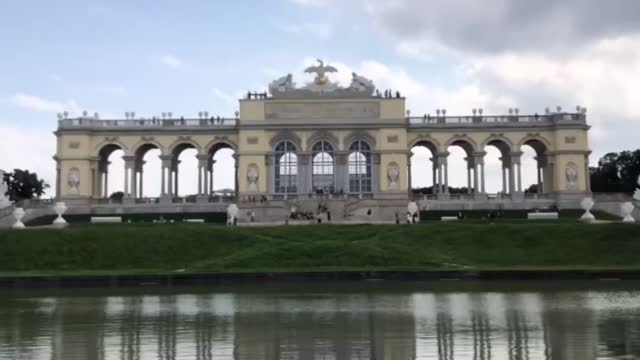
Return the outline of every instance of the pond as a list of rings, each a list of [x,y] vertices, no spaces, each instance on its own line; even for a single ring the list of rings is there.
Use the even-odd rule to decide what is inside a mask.
[[[256,359],[562,359],[640,359],[640,284],[633,282],[549,282],[545,283],[467,282],[380,282],[339,283],[244,284],[201,287],[93,289],[0,289],[0,359]]]

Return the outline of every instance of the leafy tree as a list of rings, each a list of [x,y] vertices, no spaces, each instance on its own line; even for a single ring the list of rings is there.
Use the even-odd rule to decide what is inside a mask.
[[[590,168],[591,188],[593,192],[619,192],[630,193],[634,192],[637,186],[637,180],[640,173],[640,149],[633,151],[623,151],[619,153],[609,153],[603,156],[598,162],[597,167]]]
[[[7,184],[8,190],[6,194],[12,202],[28,199],[38,198],[44,194],[45,189],[49,188],[49,185],[41,179],[39,179],[36,173],[32,173],[27,170],[14,169],[14,172],[5,172],[4,174],[3,181]]]
[[[124,192],[120,191],[119,191],[112,193],[109,197],[109,199],[116,201],[122,201],[122,200],[124,197]]]

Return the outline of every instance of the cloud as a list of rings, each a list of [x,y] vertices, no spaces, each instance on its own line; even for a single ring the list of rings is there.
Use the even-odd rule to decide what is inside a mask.
[[[302,35],[312,35],[319,38],[328,38],[331,34],[331,28],[328,24],[318,23],[310,23],[288,24],[282,24],[278,23],[277,26],[283,31],[291,34]]]
[[[289,0],[289,2],[299,6],[307,6],[320,7],[325,6],[331,1],[329,0]]]
[[[110,84],[112,85],[104,85],[99,87],[98,90],[102,92],[110,95],[119,97],[126,96],[128,93],[127,89],[122,86],[118,85],[114,85]]]
[[[64,80],[64,78],[58,74],[54,73],[48,75],[49,79],[54,80],[52,81],[60,82]]]
[[[80,113],[79,107],[75,100],[70,100],[63,102],[49,100],[33,95],[19,93],[9,98],[10,103],[19,107],[39,112],[47,112],[52,113],[68,111],[72,113]]]
[[[184,65],[182,60],[177,57],[173,55],[165,55],[161,57],[161,61],[164,65],[177,69],[182,68]]]
[[[395,39],[418,44],[435,41],[460,50],[478,52],[498,52],[511,49],[526,50],[559,50],[565,52],[578,51],[583,45],[606,37],[637,33],[640,29],[640,1],[612,1],[604,4],[599,0],[566,0],[562,1],[550,0],[527,1],[511,0],[433,0],[429,1],[417,0],[367,0],[365,8],[374,24]]]

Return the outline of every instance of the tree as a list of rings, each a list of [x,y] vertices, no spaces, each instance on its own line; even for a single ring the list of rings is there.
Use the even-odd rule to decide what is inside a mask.
[[[110,199],[114,201],[122,201],[124,197],[124,192],[120,191],[118,191],[113,193],[109,196],[109,200]]]
[[[603,156],[598,162],[597,167],[590,168],[591,188],[592,192],[618,192],[631,193],[635,191],[637,184],[637,180],[640,173],[640,149],[633,151],[623,151],[619,153],[609,153]]]
[[[4,173],[3,181],[7,184],[8,190],[6,194],[10,200],[14,202],[29,199],[38,198],[44,194],[45,189],[49,188],[49,185],[39,178],[36,173],[32,173],[27,170],[14,169],[14,171],[9,173],[8,172]]]

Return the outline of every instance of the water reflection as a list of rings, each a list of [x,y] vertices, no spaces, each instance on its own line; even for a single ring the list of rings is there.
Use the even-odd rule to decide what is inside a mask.
[[[442,360],[465,359],[632,359],[640,358],[640,292],[625,290],[534,291],[518,292],[466,292],[430,291],[418,288],[387,292],[383,289],[351,289],[347,291],[285,289],[278,291],[262,291],[255,289],[220,293],[169,294],[165,292],[146,295],[130,293],[119,296],[105,296],[85,291],[51,297],[21,291],[0,295],[0,359],[127,359],[131,360],[148,359],[236,359],[240,360],[269,359],[438,359]]]

